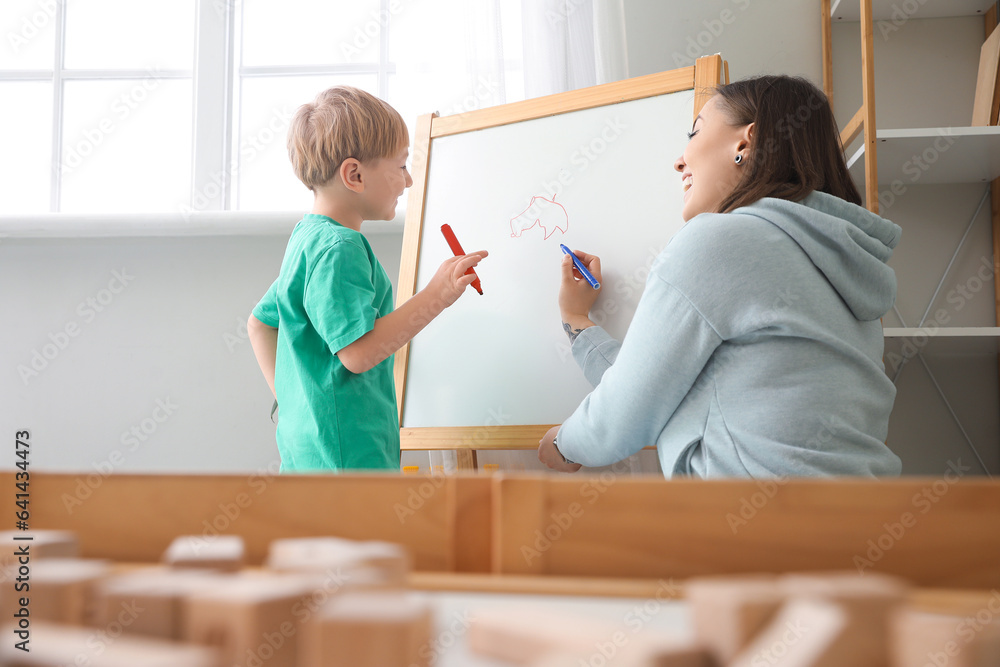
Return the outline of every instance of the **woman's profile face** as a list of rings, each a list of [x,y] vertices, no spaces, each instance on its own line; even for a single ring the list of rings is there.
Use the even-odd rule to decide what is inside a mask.
[[[681,174],[684,191],[682,216],[685,222],[701,213],[718,211],[720,203],[734,190],[749,157],[748,147],[753,125],[738,127],[731,126],[725,113],[719,106],[720,97],[716,95],[706,103],[696,118],[685,151],[673,166]],[[736,162],[736,155],[742,155],[742,165]]]

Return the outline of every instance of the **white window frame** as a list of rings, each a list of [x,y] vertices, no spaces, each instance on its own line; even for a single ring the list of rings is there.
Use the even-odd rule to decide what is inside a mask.
[[[379,97],[387,98],[389,76],[395,73],[395,65],[389,63],[389,26],[380,25],[379,63],[309,66],[242,67],[240,61],[242,32],[235,29],[238,21],[242,21],[242,0],[196,0],[195,50],[192,70],[157,70],[157,77],[167,79],[192,79],[192,112],[191,179],[187,202],[192,208],[198,195],[197,212],[238,210],[238,204],[233,174],[239,171],[239,101],[242,79],[256,77],[306,75],[377,74]],[[0,81],[36,81],[52,83],[52,134],[49,211],[40,215],[61,213],[62,176],[60,166],[64,147],[64,82],[74,80],[117,80],[140,79],[148,75],[148,71],[139,69],[93,70],[66,70],[65,65],[66,35],[66,0],[55,0],[53,68],[48,70],[0,70]],[[380,0],[381,15],[388,16],[390,0]],[[161,219],[164,214],[148,214]]]
[[[66,27],[65,8],[66,0],[56,0],[53,19],[55,44],[52,70],[12,70],[0,71],[0,81],[32,81],[49,82],[53,85],[52,104],[52,140],[51,155],[49,213],[60,213],[61,203],[62,173],[61,166],[63,148],[64,104],[64,82],[73,80],[104,81],[142,79],[150,76],[147,69],[84,69],[66,70],[65,65]],[[157,71],[157,78],[168,79],[187,79],[197,75],[196,71],[169,69]],[[199,4],[207,4],[205,0],[198,0]]]

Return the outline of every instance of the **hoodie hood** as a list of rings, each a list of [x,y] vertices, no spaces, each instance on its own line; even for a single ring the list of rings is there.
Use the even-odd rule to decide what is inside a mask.
[[[893,306],[896,293],[896,279],[894,271],[886,264],[899,241],[902,231],[899,226],[861,207],[826,193],[814,191],[798,202],[774,198],[766,198],[733,212],[750,214],[768,221],[781,229],[795,241],[827,279],[859,320],[868,321],[880,318]]]

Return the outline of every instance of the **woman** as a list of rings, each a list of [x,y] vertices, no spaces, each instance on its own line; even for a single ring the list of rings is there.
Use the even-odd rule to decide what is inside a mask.
[[[539,459],[553,469],[569,472],[616,462],[649,445],[656,445],[664,476],[743,477],[900,474],[900,460],[884,444],[896,389],[884,373],[881,316],[893,305],[897,281],[887,262],[902,233],[898,226],[860,207],[861,197],[850,179],[832,112],[823,93],[802,78],[764,76],[719,87],[696,119],[683,155],[675,162],[684,190],[683,218],[686,223],[657,258],[625,339],[620,344],[587,318],[597,294],[564,257],[559,306],[574,355],[594,389],[565,423],[550,430],[539,443]],[[600,259],[585,252],[577,254],[600,281]]]

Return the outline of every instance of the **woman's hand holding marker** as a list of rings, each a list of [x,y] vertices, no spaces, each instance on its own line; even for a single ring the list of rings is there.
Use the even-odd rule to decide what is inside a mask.
[[[589,318],[589,313],[600,293],[600,287],[595,289],[587,279],[576,268],[573,259],[573,255],[565,254],[562,260],[561,272],[562,276],[558,302],[563,324],[571,338],[575,338],[574,334],[593,325]],[[600,258],[575,249],[573,253],[592,275],[599,285],[602,279]]]

